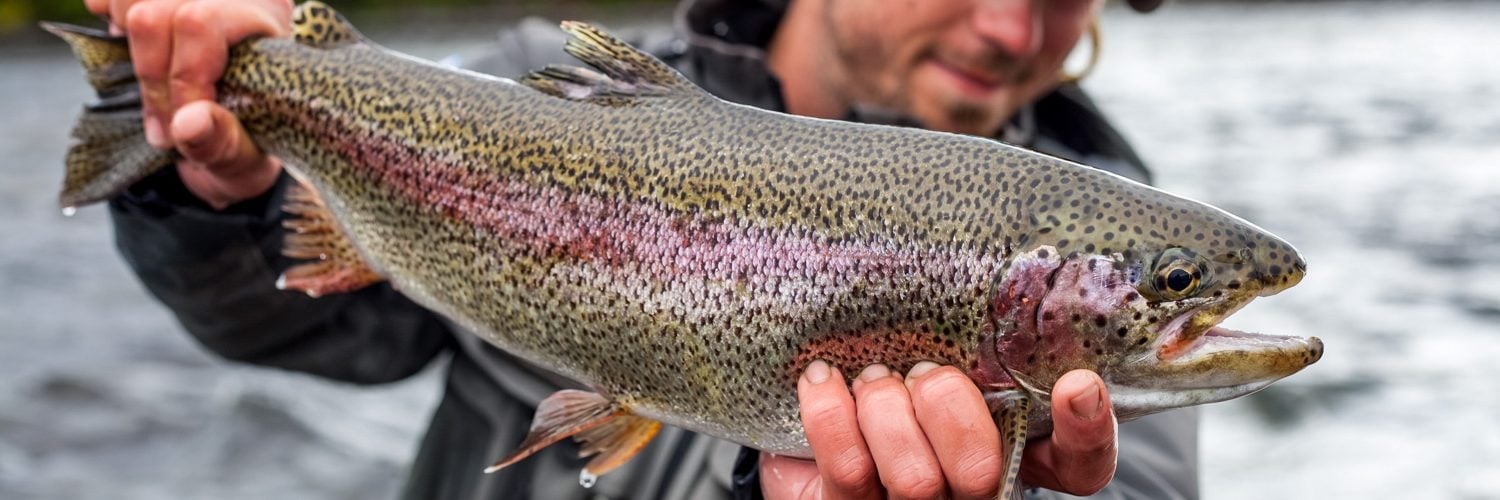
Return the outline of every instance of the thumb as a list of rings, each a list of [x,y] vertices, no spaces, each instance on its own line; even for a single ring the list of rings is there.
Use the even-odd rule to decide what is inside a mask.
[[[1116,424],[1106,387],[1098,375],[1088,370],[1075,370],[1064,375],[1054,386],[1052,394],[1054,431],[1050,439],[1053,469],[1059,484],[1066,491],[1085,495],[1094,493],[1105,486],[1113,476],[1116,466]]]
[[[762,452],[759,461],[759,471],[762,491],[764,498],[772,500],[792,499],[807,500],[821,498],[821,479],[817,464],[812,461]]]
[[[186,186],[197,196],[217,208],[263,194],[274,184],[279,173],[279,163],[262,152],[250,138],[238,120],[227,110],[217,104],[207,101],[197,101],[183,106],[173,116],[170,129],[173,142],[186,161],[187,168],[179,168],[179,172]]]

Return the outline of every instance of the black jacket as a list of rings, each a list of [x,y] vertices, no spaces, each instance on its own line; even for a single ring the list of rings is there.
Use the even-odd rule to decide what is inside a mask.
[[[119,250],[150,291],[174,312],[184,328],[208,349],[229,359],[309,373],[342,381],[372,385],[411,376],[443,354],[451,354],[445,392],[415,460],[403,497],[415,499],[564,498],[606,497],[708,499],[756,493],[755,454],[736,445],[668,427],[640,455],[587,491],[577,484],[582,465],[570,441],[555,445],[501,472],[483,476],[479,470],[510,451],[525,434],[536,403],[558,388],[575,384],[503,353],[443,318],[414,304],[384,283],[349,294],[315,298],[274,289],[275,278],[292,263],[281,255],[281,199],[288,177],[265,195],[215,212],[194,198],[170,168],[138,183],[110,203]],[[686,2],[676,16],[678,36],[647,38],[645,45],[710,92],[731,101],[781,111],[779,84],[766,67],[762,53],[785,7],[775,0],[702,0]],[[1149,182],[1144,164],[1076,87],[1064,87],[1028,107],[1008,129],[1008,140]],[[1116,480],[1101,497],[1196,498],[1196,412],[1180,410],[1121,426],[1120,465]],[[503,33],[494,49],[463,66],[512,78],[548,63],[571,63],[560,50],[564,37],[551,22],[530,19]],[[883,117],[851,115],[851,120],[891,122]]]

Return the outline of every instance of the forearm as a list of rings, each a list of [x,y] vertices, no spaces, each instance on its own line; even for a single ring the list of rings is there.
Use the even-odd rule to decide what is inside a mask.
[[[376,383],[399,379],[418,371],[451,342],[451,335],[441,319],[382,284],[351,293],[313,299],[301,294],[278,290],[273,286],[277,277],[291,262],[280,255],[281,227],[280,197],[285,180],[265,195],[216,212],[191,197],[176,179],[177,173],[170,169],[140,182],[110,203],[119,252],[147,289],[174,313],[185,329],[207,348],[225,358],[305,372],[354,383]]]

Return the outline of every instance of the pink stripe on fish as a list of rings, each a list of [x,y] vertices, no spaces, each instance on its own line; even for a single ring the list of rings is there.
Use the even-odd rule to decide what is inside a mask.
[[[400,142],[367,136],[364,140],[326,143],[353,163],[375,171],[382,181],[418,205],[436,207],[447,216],[473,224],[501,240],[524,243],[537,255],[561,255],[616,267],[629,263],[648,264],[643,270],[720,280],[798,277],[809,280],[878,274],[907,275],[935,262],[949,262],[947,273],[968,263],[996,264],[998,260],[944,254],[948,251],[908,249],[889,242],[828,242],[811,231],[766,228],[748,221],[710,220],[697,215],[674,212],[639,201],[610,200],[591,194],[476,173],[457,164],[457,158],[422,156]]]

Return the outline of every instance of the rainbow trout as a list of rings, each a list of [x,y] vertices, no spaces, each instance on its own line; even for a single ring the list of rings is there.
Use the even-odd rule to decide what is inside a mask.
[[[1001,425],[1007,468],[1002,497],[1016,493],[1015,472],[1025,440],[1049,432],[1049,388],[1064,372],[1084,367],[1104,377],[1120,419],[1243,396],[1316,362],[1323,352],[1320,340],[1234,332],[1215,325],[1247,303],[1296,285],[1306,269],[1297,251],[1284,241],[1226,212],[1096,170],[983,138],[792,116],[721,102],[658,60],[586,24],[566,23],[567,51],[589,67],[550,66],[515,82],[439,66],[381,49],[325,6],[311,1],[296,9],[293,39],[254,39],[234,46],[217,94],[257,142],[311,188],[291,194],[286,253],[309,261],[285,272],[279,286],[315,295],[351,290],[385,278],[408,297],[468,327],[500,348],[582,382],[594,391],[563,390],[541,403],[530,436],[500,468],[565,437],[580,439],[593,459],[582,473],[585,482],[629,459],[665,422],[779,454],[810,457],[799,417],[795,380],[810,361],[824,359],[851,378],[872,362],[904,371],[923,359],[958,366],[980,387]],[[99,95],[77,124],[61,201],[68,208],[105,199],[174,159],[143,142],[138,98],[124,41],[82,28],[46,25],[73,45]]]

